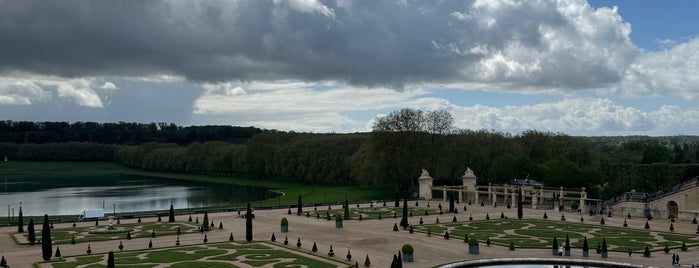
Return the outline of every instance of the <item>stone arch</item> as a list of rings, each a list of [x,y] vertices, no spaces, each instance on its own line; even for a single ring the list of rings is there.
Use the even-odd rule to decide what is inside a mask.
[[[679,210],[678,208],[678,204],[674,201],[669,201],[667,204],[667,210],[668,218],[675,218],[675,220],[678,216],[678,212]]]

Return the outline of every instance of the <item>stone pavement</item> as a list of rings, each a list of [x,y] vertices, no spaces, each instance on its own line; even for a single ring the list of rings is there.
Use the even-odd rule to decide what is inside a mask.
[[[306,216],[287,215],[287,209],[256,210],[253,230],[254,240],[269,241],[273,232],[279,245],[287,235],[291,246],[300,238],[303,244],[302,249],[309,252],[314,242],[318,243],[318,254],[326,254],[331,244],[338,260],[344,260],[348,249],[361,266],[368,253],[373,267],[389,267],[393,254],[397,254],[403,244],[412,244],[415,250],[413,263],[404,263],[404,267],[430,267],[459,261],[479,259],[538,257],[551,258],[550,249],[518,249],[510,252],[507,247],[495,246],[486,247],[482,242],[479,255],[468,255],[467,245],[458,239],[445,240],[439,235],[428,236],[422,233],[411,234],[402,230],[398,232],[392,231],[393,225],[401,220],[390,217],[380,220],[344,221],[344,228],[335,228],[335,222]],[[31,268],[35,262],[41,261],[41,246],[17,245],[9,235],[16,231],[16,227],[2,227],[0,231],[0,255],[4,255],[13,268]],[[699,263],[699,247],[690,247],[686,253],[675,249],[669,254],[654,251],[650,259],[634,253],[630,258],[626,253],[610,252],[607,260],[658,267],[670,267],[672,253],[680,254],[683,267],[690,267],[694,263]],[[210,243],[227,241],[231,231],[237,241],[244,241],[245,231],[245,219],[239,217],[236,212],[210,213],[209,217],[217,227],[219,222],[223,221],[224,230],[215,229],[207,233]],[[456,217],[463,221],[471,213],[475,219],[483,219],[486,213],[498,216],[502,210],[509,215],[516,214],[516,209],[495,208],[487,206],[470,205],[467,212],[460,212]],[[118,251],[119,240],[90,242],[93,254],[104,254],[110,250]],[[63,256],[84,255],[87,249],[87,243],[59,245]],[[545,211],[549,216],[549,220],[555,221],[561,213],[551,210],[538,210],[524,209],[525,218],[541,219]],[[146,249],[150,238],[139,238],[130,240],[123,240],[124,250]],[[176,235],[153,238],[154,248],[171,247],[175,245]],[[674,223],[676,233],[695,234],[697,226],[688,221]],[[180,237],[182,245],[202,244],[203,234],[185,234]],[[654,219],[651,223],[652,230],[667,231],[669,227],[670,221],[662,219]],[[580,249],[573,249],[571,257],[559,257],[563,258],[603,260],[598,254],[591,252],[590,258],[583,258]],[[622,226],[625,217],[605,217],[606,226]],[[633,218],[628,221],[629,227],[642,229],[646,219]],[[280,220],[284,216],[289,220],[289,232],[284,234],[280,233]],[[590,217],[585,214],[585,224],[599,225],[601,215]],[[422,216],[426,223],[434,223],[438,215]],[[566,212],[566,217],[572,220],[580,218],[573,212]],[[73,223],[55,224],[55,228],[69,228]],[[419,215],[408,219],[411,224],[417,224]],[[177,221],[187,221],[188,215],[177,216]],[[452,218],[446,214],[439,217],[443,221]],[[433,209],[439,202],[434,200],[430,202]],[[93,222],[83,222],[78,225],[90,226]],[[143,221],[156,221],[156,218],[144,218]],[[420,206],[425,206],[427,201],[420,201]],[[121,221],[130,224],[134,219]],[[204,215],[191,215],[201,219]],[[340,205],[335,205],[332,209],[338,209]],[[312,211],[312,206],[304,209]],[[407,202],[412,206],[415,202]],[[442,201],[443,206],[448,204]]]

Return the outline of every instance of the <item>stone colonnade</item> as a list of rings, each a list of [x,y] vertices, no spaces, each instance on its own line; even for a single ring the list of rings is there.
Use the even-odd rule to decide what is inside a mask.
[[[531,204],[531,208],[536,209],[541,208],[545,205],[543,200],[552,200],[551,206],[555,208],[558,206],[563,206],[568,202],[578,202],[580,211],[586,211],[585,205],[587,198],[587,194],[584,187],[579,191],[567,191],[562,187],[558,190],[545,190],[542,186],[538,188],[533,186],[499,185],[478,186],[476,183],[477,178],[471,169],[467,168],[466,172],[462,177],[462,186],[433,186],[433,179],[424,168],[421,175],[418,179],[419,187],[419,197],[426,200],[432,200],[432,191],[441,189],[442,193],[443,201],[447,201],[446,198],[448,192],[458,192],[458,202],[488,203],[490,205],[497,205],[499,200],[505,205],[509,202],[512,207],[516,207],[516,199],[518,187],[522,187],[523,202]]]

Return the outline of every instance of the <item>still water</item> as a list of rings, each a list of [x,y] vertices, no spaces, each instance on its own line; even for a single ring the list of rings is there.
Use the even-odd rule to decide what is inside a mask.
[[[55,215],[76,215],[87,209],[105,209],[105,213],[136,212],[158,210],[168,210],[171,203],[176,209],[195,208],[268,199],[277,197],[278,193],[257,187],[163,179],[159,178],[124,175],[78,176],[48,175],[31,176],[6,176],[0,177],[0,213],[5,216],[13,214],[17,216],[19,211],[20,201],[24,216],[39,216],[44,214]]]

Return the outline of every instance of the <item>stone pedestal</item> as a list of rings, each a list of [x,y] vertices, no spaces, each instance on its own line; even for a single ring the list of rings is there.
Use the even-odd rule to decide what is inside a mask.
[[[420,177],[418,178],[419,190],[419,197],[425,200],[431,200],[432,198],[432,193],[433,179],[425,169],[422,169],[422,173]]]
[[[468,198],[468,194],[469,192],[473,194],[473,202],[478,203],[478,194],[476,185],[477,181],[477,177],[476,177],[471,169],[467,167],[467,169],[462,177],[462,183],[464,192],[463,197],[462,202],[468,200],[463,200]]]

